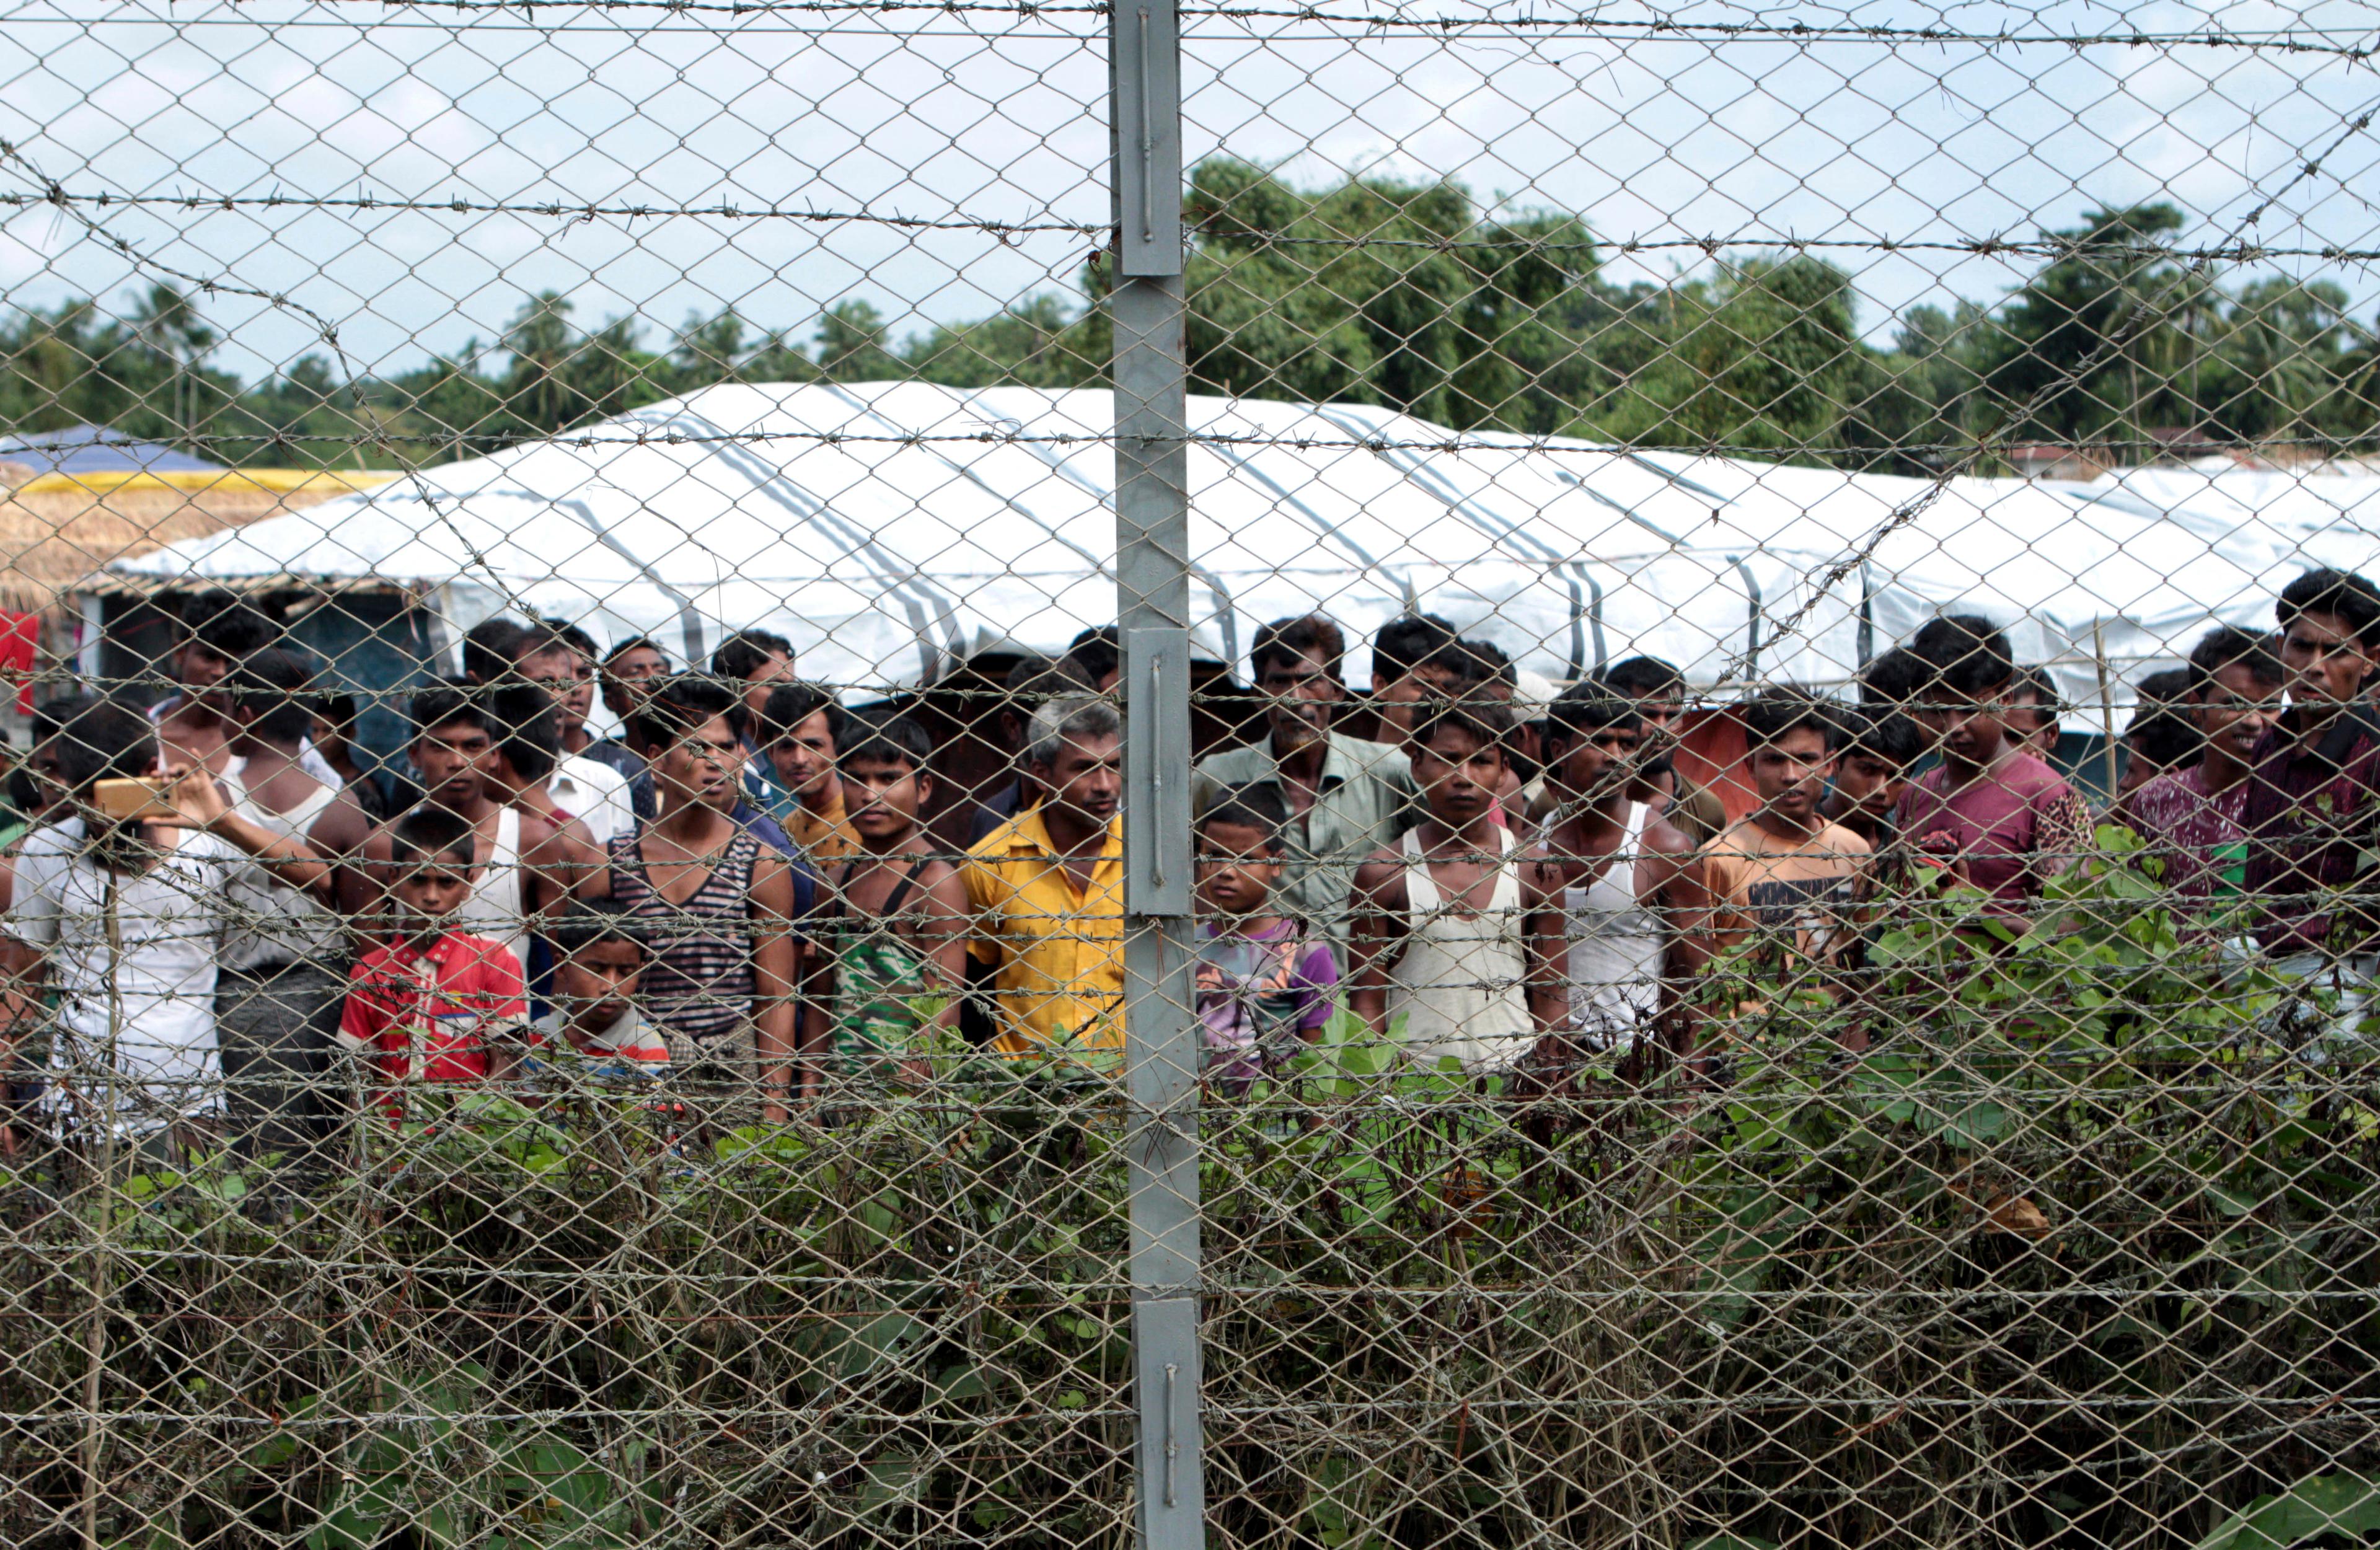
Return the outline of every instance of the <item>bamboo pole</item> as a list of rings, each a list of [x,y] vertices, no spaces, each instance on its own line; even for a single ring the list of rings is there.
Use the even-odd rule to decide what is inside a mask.
[[[2094,657],[2098,686],[2099,707],[2105,738],[2104,754],[2107,805],[2112,809],[2116,804],[2119,781],[2118,747],[2114,723],[2110,673],[2102,622],[2095,620],[2093,625]]]

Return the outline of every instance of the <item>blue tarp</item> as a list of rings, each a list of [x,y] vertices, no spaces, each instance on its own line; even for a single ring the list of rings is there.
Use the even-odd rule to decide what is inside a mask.
[[[55,472],[75,474],[125,472],[200,472],[216,470],[223,466],[161,443],[136,440],[112,429],[83,425],[57,430],[0,440],[0,459],[30,466],[37,476]]]

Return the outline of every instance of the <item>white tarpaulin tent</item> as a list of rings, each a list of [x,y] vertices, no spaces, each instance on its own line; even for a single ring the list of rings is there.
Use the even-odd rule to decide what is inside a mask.
[[[2306,563],[2367,564],[2380,524],[2380,478],[2143,470],[2086,483],[1967,478],[1923,480],[1446,430],[1380,408],[1191,398],[1194,596],[1199,648],[1240,671],[1256,624],[1320,608],[1359,637],[1402,610],[1427,609],[1559,680],[1640,650],[1679,660],[1698,684],[1752,675],[1836,683],[1935,612],[1966,607],[2010,624],[2022,660],[2052,662],[2074,696],[2095,699],[2095,625],[2121,674],[2174,658],[2211,620],[2268,624],[2273,593]],[[929,680],[968,653],[1007,641],[1050,650],[1114,614],[1110,394],[905,384],[719,385],[557,438],[455,464],[257,525],[174,545],[115,568],[152,581],[376,577],[429,589],[456,631],[507,602],[581,622],[601,641],[641,632],[698,658],[727,630],[757,624],[791,637],[804,675],[864,688]],[[1814,600],[1818,581],[1849,561],[1841,580]]]

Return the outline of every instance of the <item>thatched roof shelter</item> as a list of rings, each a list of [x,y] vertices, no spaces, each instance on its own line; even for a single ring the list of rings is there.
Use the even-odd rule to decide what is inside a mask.
[[[293,512],[395,477],[382,471],[318,473],[285,470],[248,470],[200,475],[43,476],[0,492],[0,607],[25,612],[42,612],[84,587],[118,585],[102,574],[105,566],[184,539],[198,538]]]

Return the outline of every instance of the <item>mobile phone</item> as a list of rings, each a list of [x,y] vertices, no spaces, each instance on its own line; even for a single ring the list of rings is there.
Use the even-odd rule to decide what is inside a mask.
[[[93,785],[93,805],[103,814],[119,821],[177,819],[179,814],[165,795],[168,783],[159,777],[101,780]]]

